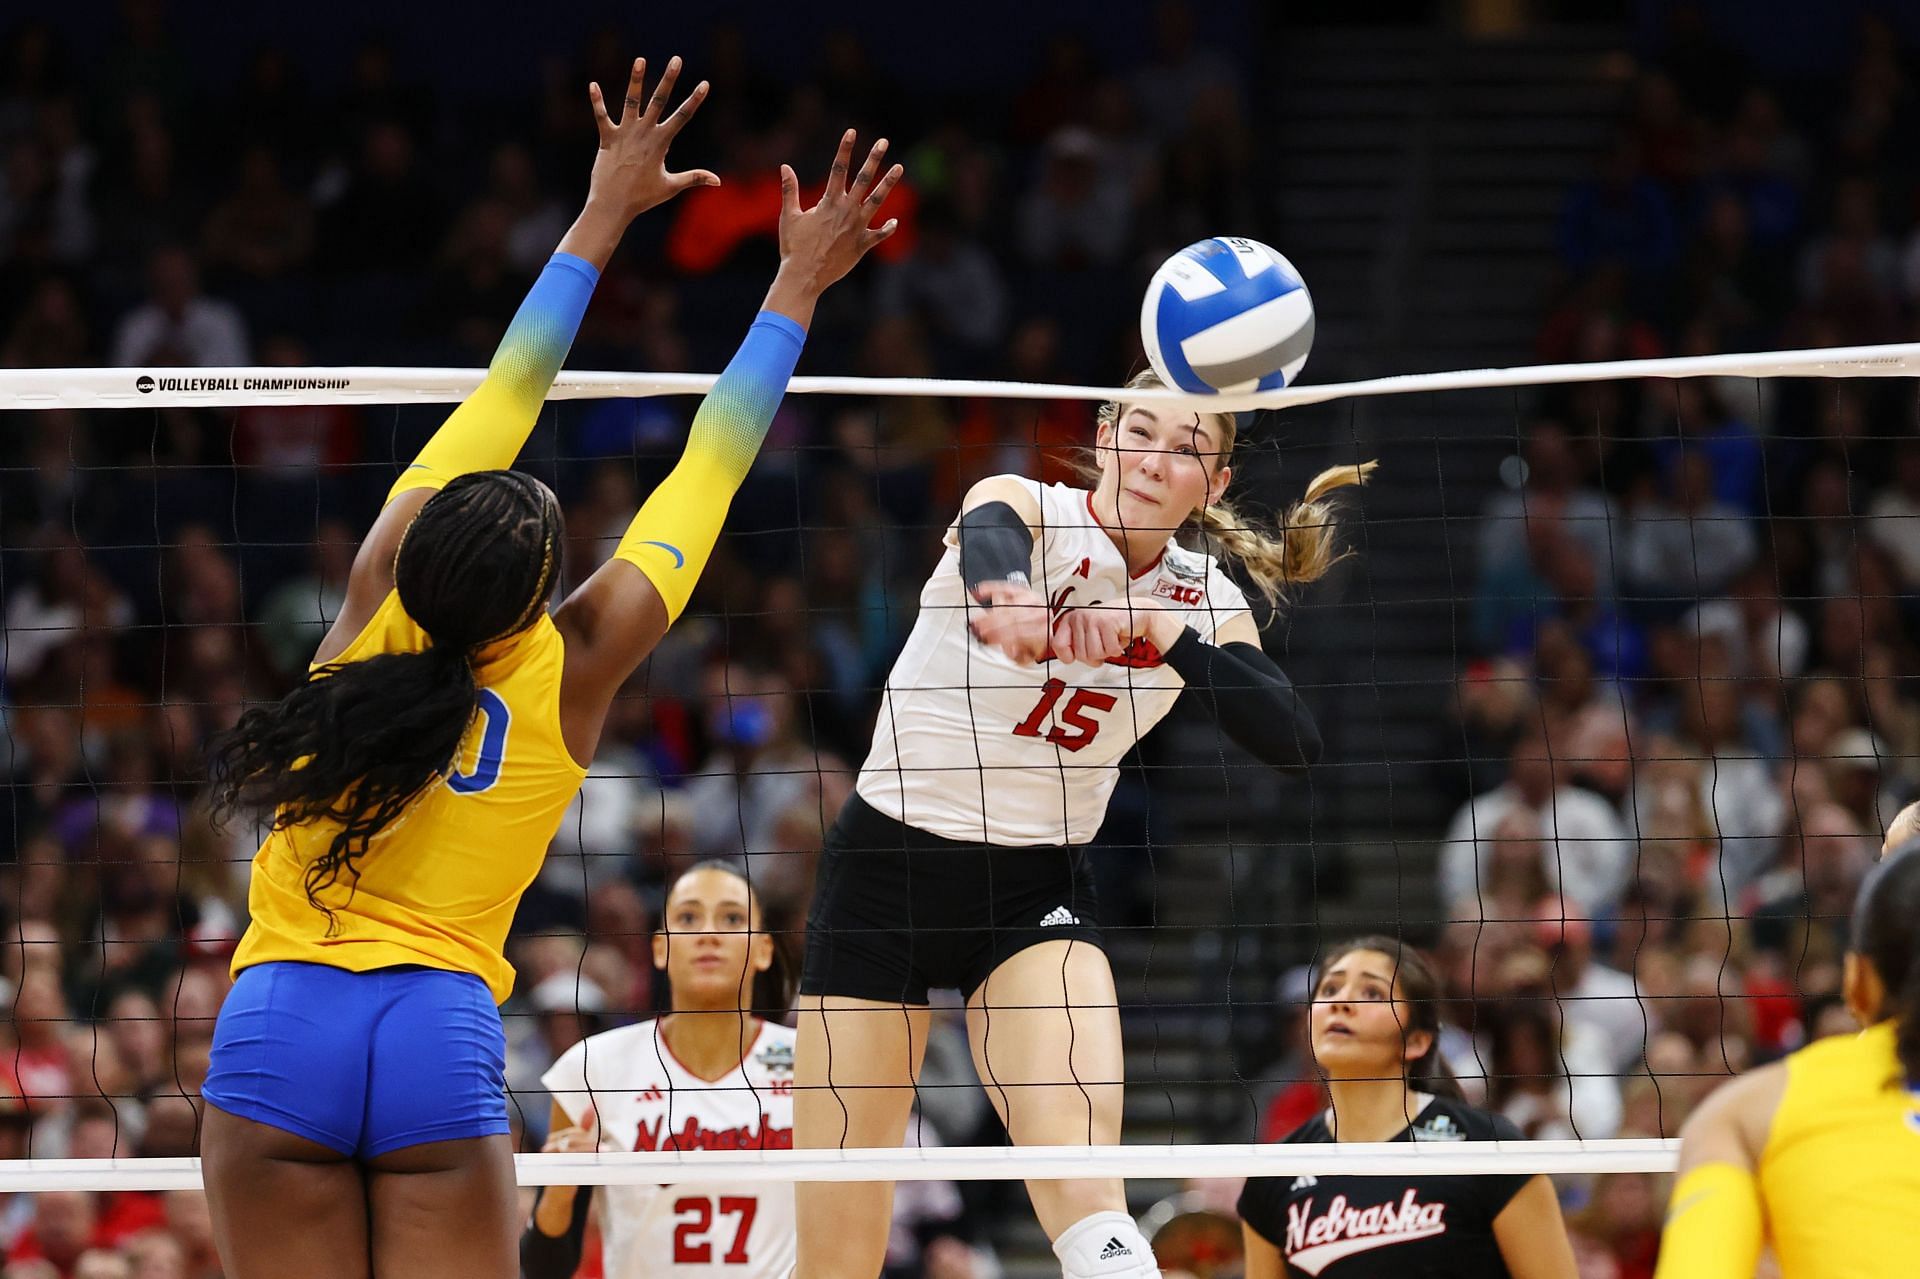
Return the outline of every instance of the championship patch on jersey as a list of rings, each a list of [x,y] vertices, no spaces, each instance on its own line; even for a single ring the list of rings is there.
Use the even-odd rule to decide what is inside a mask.
[[[1185,551],[1184,548],[1170,547],[1163,560],[1164,567],[1176,576],[1195,582],[1205,582],[1211,561],[1208,557]]]
[[[794,1048],[792,1043],[784,1042],[772,1042],[755,1055],[755,1061],[769,1071],[781,1071],[792,1072],[794,1064]]]
[[[1465,1132],[1451,1116],[1440,1112],[1424,1123],[1414,1126],[1411,1130],[1411,1135],[1414,1141],[1443,1141],[1447,1142],[1462,1141],[1467,1139]]]

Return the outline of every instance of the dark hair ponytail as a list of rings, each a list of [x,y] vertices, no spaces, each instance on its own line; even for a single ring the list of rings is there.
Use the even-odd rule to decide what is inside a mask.
[[[354,886],[357,860],[409,804],[449,771],[479,701],[473,658],[480,646],[523,630],[543,609],[555,575],[560,534],[558,509],[545,485],[512,471],[491,471],[458,476],[426,502],[403,537],[395,563],[395,584],[406,612],[430,637],[427,649],[323,666],[278,702],[249,710],[213,744],[213,807],[221,820],[240,809],[272,810],[274,831],[324,821],[338,824],[329,846],[305,868],[304,885],[309,902],[327,915],[332,936],[338,921],[319,895],[345,878]]]
[[[1464,1100],[1464,1092],[1440,1050],[1442,983],[1433,962],[1421,951],[1385,935],[1367,935],[1339,943],[1324,954],[1317,967],[1313,989],[1317,993],[1320,974],[1349,954],[1366,950],[1386,955],[1393,961],[1395,995],[1408,1011],[1402,1030],[1403,1039],[1417,1032],[1426,1031],[1430,1041],[1426,1052],[1405,1063],[1407,1084],[1420,1092],[1452,1100]]]
[[[1871,872],[1861,887],[1853,915],[1851,948],[1872,966],[1887,990],[1880,1015],[1896,1022],[1896,1050],[1907,1087],[1920,1087],[1920,838],[1900,844]]]

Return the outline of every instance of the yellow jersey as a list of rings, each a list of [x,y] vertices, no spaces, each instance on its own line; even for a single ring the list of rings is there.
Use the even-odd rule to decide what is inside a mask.
[[[302,961],[361,971],[408,964],[473,973],[487,983],[497,1003],[511,994],[514,974],[502,951],[520,898],[539,870],[551,839],[587,773],[567,752],[559,720],[564,640],[544,612],[530,628],[481,650],[475,665],[481,703],[448,776],[438,779],[372,842],[351,873],[318,894],[339,921],[331,937],[326,916],[306,899],[305,870],[330,845],[338,824],[322,821],[273,832],[253,860],[249,900],[251,923],[234,956],[233,971],[271,961]],[[346,663],[382,654],[425,649],[427,635],[403,610],[397,592],[390,592],[373,617],[335,661]]]
[[[1758,1179],[1770,1239],[1785,1279],[1909,1279],[1920,1267],[1908,1243],[1920,1215],[1920,1092],[1905,1083],[1895,1050],[1896,1025],[1887,1020],[1858,1034],[1820,1040],[1787,1058],[1787,1082],[1759,1160]]]

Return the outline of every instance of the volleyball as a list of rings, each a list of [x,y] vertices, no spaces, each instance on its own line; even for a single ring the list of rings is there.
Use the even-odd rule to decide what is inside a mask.
[[[1264,243],[1241,237],[1222,236],[1199,241],[1168,258],[1153,275],[1141,308],[1141,336],[1150,365],[1165,383],[1191,393],[1238,393],[1278,389],[1293,383],[1306,362],[1314,335],[1315,321],[1311,297],[1301,276],[1284,256]]]

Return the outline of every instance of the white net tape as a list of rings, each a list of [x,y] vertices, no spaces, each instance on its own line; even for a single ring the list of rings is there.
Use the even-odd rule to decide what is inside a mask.
[[[1071,1180],[1089,1178],[1185,1178],[1343,1174],[1411,1176],[1535,1173],[1578,1174],[1673,1171],[1677,1160],[1677,1139],[1617,1139],[1602,1141],[1552,1140],[1458,1144],[1412,1143],[1344,1143],[1337,1146],[1228,1144],[1173,1147],[964,1147],[916,1150],[845,1149],[841,1150],[729,1151],[517,1155],[517,1172],[520,1185],[731,1184],[795,1182]],[[200,1187],[199,1159],[39,1159],[0,1161],[0,1191],[179,1189]]]
[[[1194,396],[1179,392],[998,381],[800,376],[789,383],[791,393],[879,396],[931,396],[1181,404],[1230,411],[1297,407],[1352,397],[1660,377],[1920,377],[1920,342],[1873,346],[1537,366],[1414,374],[1245,395]],[[216,407],[272,403],[307,405],[456,403],[479,386],[485,370],[348,366],[332,368],[243,367],[149,370],[115,369],[0,370],[0,409]],[[717,375],[561,372],[548,394],[550,400],[702,394],[713,386]]]

